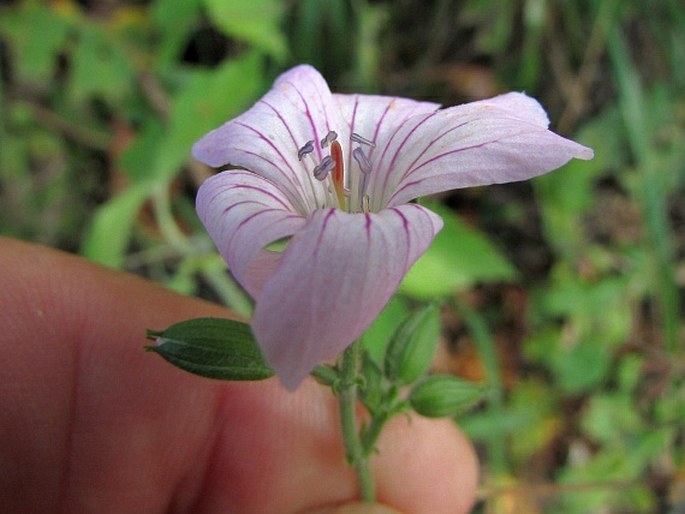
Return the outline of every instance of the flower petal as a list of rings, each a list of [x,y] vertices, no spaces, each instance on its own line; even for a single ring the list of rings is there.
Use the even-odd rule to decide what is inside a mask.
[[[263,282],[268,279],[275,268],[278,255],[262,250],[266,245],[279,239],[290,236],[305,224],[306,218],[296,213],[286,196],[267,180],[250,172],[241,170],[231,170],[214,175],[203,183],[199,189],[196,201],[198,214],[222,256],[227,263],[233,275],[253,297],[257,298]]]
[[[352,149],[357,145],[352,139],[352,134],[357,134],[372,142],[375,146],[362,148],[365,155],[371,162],[375,159],[375,155],[388,146],[402,126],[413,117],[434,112],[439,108],[439,104],[397,97],[356,94],[352,95],[342,94],[333,94],[334,99],[338,104],[342,118],[347,122],[346,140],[341,140],[347,151],[347,159],[346,168],[349,170],[354,168]],[[361,199],[356,197],[358,189],[354,183],[351,188],[352,194],[351,201],[353,205],[361,205]]]
[[[311,214],[306,226],[292,238],[273,277],[265,283],[257,303],[252,322],[253,331],[268,361],[287,388],[294,389],[316,364],[337,357],[344,348],[361,335],[388,301],[411,266],[424,251],[442,226],[441,218],[417,204],[408,204],[379,212],[350,214],[336,209],[318,210]]]
[[[402,126],[395,137],[374,162],[376,176],[370,187],[375,209],[401,204],[418,197],[452,189],[524,180],[555,169],[573,158],[592,159],[593,150],[548,131],[548,118],[537,101],[520,93],[510,93],[490,99],[467,104],[413,117]]]
[[[330,131],[342,125],[337,106],[323,77],[312,66],[300,65],[280,75],[270,91],[245,113],[207,134],[193,146],[193,156],[213,167],[228,165],[245,168],[266,178],[281,189],[300,213],[305,214],[323,204],[324,193],[321,185],[312,179],[314,164],[310,159],[298,160],[298,151],[310,140],[318,141]],[[323,156],[318,145],[314,145],[314,161],[321,162]]]

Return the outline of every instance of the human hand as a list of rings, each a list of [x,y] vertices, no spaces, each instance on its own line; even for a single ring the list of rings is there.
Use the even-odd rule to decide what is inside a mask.
[[[215,305],[175,294],[140,278],[95,266],[76,257],[26,243],[0,238],[0,404],[0,511],[19,514],[36,512],[159,513],[297,513],[382,514],[396,511],[351,504],[357,494],[354,474],[344,463],[335,402],[330,392],[309,379],[294,393],[285,392],[274,379],[255,383],[231,383],[214,381],[186,374],[142,350],[146,328],[159,329],[187,318],[205,316],[227,317],[231,314]],[[475,494],[477,468],[472,446],[451,422],[399,417],[389,424],[379,443],[380,455],[371,459],[380,502],[406,514],[468,513]]]

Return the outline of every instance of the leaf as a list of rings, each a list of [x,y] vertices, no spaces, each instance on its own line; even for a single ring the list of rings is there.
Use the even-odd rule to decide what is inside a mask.
[[[87,258],[104,265],[117,268],[122,267],[133,224],[140,209],[150,190],[149,183],[140,183],[130,187],[118,195],[110,199],[98,209],[93,220],[88,228],[80,253]]]
[[[126,147],[120,155],[117,163],[118,169],[125,173],[132,181],[139,181],[143,180],[150,175],[150,171],[155,163],[158,149],[163,143],[165,136],[164,128],[160,120],[149,116],[141,127],[135,137]]]
[[[467,225],[448,208],[432,201],[424,205],[438,214],[444,219],[444,228],[436,237],[426,253],[417,261],[405,278],[400,288],[401,293],[420,299],[430,299],[436,297],[452,295],[458,291],[467,289],[478,283],[485,282],[513,280],[516,276],[516,270],[497,248],[482,234]]]
[[[123,263],[134,221],[141,206],[155,185],[172,179],[189,156],[191,144],[203,134],[221,123],[237,112],[252,98],[257,94],[262,84],[262,78],[258,59],[253,55],[248,55],[238,60],[230,61],[215,70],[198,72],[176,97],[173,102],[170,125],[166,132],[153,120],[149,122],[139,136],[123,154],[121,164],[134,183],[126,190],[100,208],[89,228],[82,251],[83,255],[97,262],[114,267],[120,267]]]
[[[273,376],[273,371],[266,363],[254,339],[249,325],[235,320],[216,318],[197,318],[178,323],[161,332],[148,331],[148,338],[157,341],[156,346],[146,346],[147,350],[157,353],[170,363],[188,372],[205,377],[222,380],[238,381],[251,380],[262,380]]]
[[[280,27],[283,18],[284,4],[278,0],[204,0],[204,4],[212,21],[227,35],[242,40],[267,53],[278,61],[283,61],[287,53],[287,44]]]
[[[169,127],[157,150],[156,156],[147,175],[157,180],[165,181],[171,179],[188,158],[192,144],[207,132],[215,128],[236,114],[258,95],[263,86],[263,78],[261,68],[261,60],[257,54],[248,54],[238,59],[227,61],[217,69],[197,71],[173,99]]]
[[[134,71],[129,57],[122,46],[110,39],[104,29],[83,25],[79,36],[79,40],[71,57],[70,78],[68,89],[71,100],[78,105],[91,98],[99,98],[117,105],[131,92],[131,86],[134,82]]]
[[[157,0],[150,6],[150,15],[152,23],[157,27],[168,33],[167,36],[171,33],[180,31],[185,32],[188,27],[195,23],[200,14],[200,0]]]
[[[20,82],[38,82],[50,80],[57,66],[57,57],[66,44],[70,28],[68,21],[50,6],[33,3],[25,3],[22,7],[13,11],[4,11],[0,19],[0,33],[6,34],[11,43],[10,48],[13,54],[12,64],[15,69]]]
[[[177,60],[191,38],[193,31],[197,29],[201,21],[201,0],[156,0],[150,6],[150,21],[152,25],[161,35],[155,57],[157,70],[169,70],[172,74],[178,71]]]

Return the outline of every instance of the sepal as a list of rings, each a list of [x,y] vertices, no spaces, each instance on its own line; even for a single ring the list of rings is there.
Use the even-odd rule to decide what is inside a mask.
[[[205,377],[228,381],[262,380],[273,376],[274,372],[265,361],[248,324],[233,320],[217,318],[198,318],[177,323],[162,331],[147,330],[147,338],[156,341],[155,345],[146,346],[145,349],[156,353],[172,364],[188,372]]]
[[[394,332],[386,351],[384,366],[386,375],[390,381],[406,385],[413,383],[426,372],[432,361],[440,337],[440,325],[439,308],[435,305],[429,305],[406,317]]]
[[[485,397],[488,387],[449,375],[434,375],[428,377],[417,384],[412,390],[409,396],[409,401],[413,409],[418,413],[428,418],[454,417],[464,413]]]

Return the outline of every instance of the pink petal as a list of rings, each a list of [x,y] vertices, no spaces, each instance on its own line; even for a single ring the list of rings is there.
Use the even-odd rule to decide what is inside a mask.
[[[277,263],[279,255],[263,250],[265,246],[279,239],[290,236],[305,224],[306,218],[296,213],[286,196],[275,186],[263,178],[246,171],[232,170],[217,174],[205,181],[199,189],[196,202],[199,216],[234,276],[253,297],[257,298],[263,282],[269,279]]]
[[[213,167],[228,165],[245,168],[266,178],[279,187],[298,211],[304,214],[323,204],[323,191],[320,185],[314,183],[311,176],[314,165],[309,159],[301,162],[298,158],[298,150],[310,140],[319,141],[331,130],[343,125],[339,118],[338,110],[326,82],[312,66],[302,65],[291,69],[280,76],[270,91],[249,110],[206,135],[193,146],[193,156]],[[321,150],[315,145],[314,157],[317,162],[323,160]]]
[[[370,186],[370,194],[376,203],[371,207],[377,209],[387,206],[398,205],[418,197],[452,189],[524,180],[558,168],[573,158],[592,159],[592,150],[547,130],[548,120],[543,108],[534,100],[520,93],[510,93],[487,100],[467,104],[413,117],[398,130],[395,137],[374,160],[375,177]]]
[[[408,204],[378,212],[350,214],[334,209],[319,210],[312,213],[305,227],[292,238],[273,277],[263,286],[252,321],[253,331],[268,360],[286,388],[294,389],[316,364],[337,357],[343,349],[362,334],[387,302],[412,264],[424,251],[442,226],[442,221],[437,215],[416,204]]]
[[[366,95],[356,94],[352,95],[340,94],[334,94],[333,97],[339,107],[342,119],[347,122],[349,138],[353,132],[375,143],[375,147],[364,148],[368,158],[373,160],[375,152],[385,147],[404,123],[414,116],[435,112],[441,105],[433,103],[417,101],[405,98],[373,95]],[[349,139],[345,142],[345,146],[348,150],[348,161],[346,165],[349,169],[353,166],[350,148],[358,145]]]

